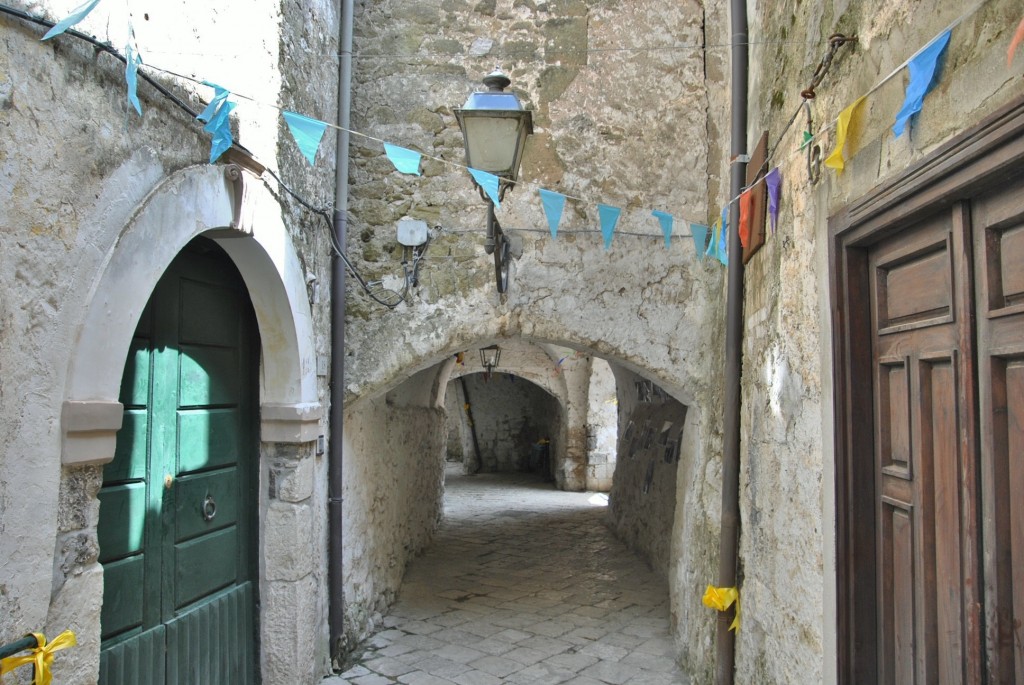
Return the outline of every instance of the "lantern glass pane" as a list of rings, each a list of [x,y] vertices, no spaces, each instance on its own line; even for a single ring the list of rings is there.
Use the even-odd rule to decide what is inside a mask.
[[[464,121],[466,139],[468,143],[468,162],[474,168],[500,175],[508,175],[514,163],[518,145],[518,133],[519,123],[517,119],[509,117],[492,118],[488,117],[467,116]]]

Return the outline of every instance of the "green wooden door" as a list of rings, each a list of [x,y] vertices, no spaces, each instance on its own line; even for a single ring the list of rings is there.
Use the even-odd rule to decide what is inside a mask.
[[[254,404],[259,346],[251,306],[239,274],[225,254],[213,242],[198,238],[174,261],[156,287],[133,339],[122,382],[121,399],[125,409],[115,457],[104,469],[98,532],[104,575],[100,684],[105,685],[137,685],[153,683],[172,685],[246,685],[257,681],[255,637],[254,486],[256,455]]]

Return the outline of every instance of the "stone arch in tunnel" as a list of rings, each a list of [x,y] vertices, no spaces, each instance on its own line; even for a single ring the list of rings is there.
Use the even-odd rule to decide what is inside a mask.
[[[680,579],[709,573],[714,561],[709,541],[717,534],[717,496],[714,472],[720,441],[716,422],[703,419],[720,411],[721,400],[708,372],[719,364],[721,345],[706,332],[715,327],[706,299],[699,294],[683,302],[675,291],[650,297],[623,323],[622,313],[602,312],[603,302],[578,302],[570,296],[504,303],[477,298],[424,312],[397,310],[387,316],[358,321],[347,336],[345,434],[345,535],[355,549],[346,550],[346,603],[355,634],[370,634],[374,616],[383,613],[400,586],[405,563],[426,548],[442,516],[446,441],[445,391],[451,378],[459,376],[456,354],[464,352],[464,363],[479,368],[478,349],[494,344],[510,349],[521,344],[531,348],[531,362],[515,374],[546,388],[565,409],[565,437],[554,456],[556,484],[564,490],[586,489],[588,460],[586,414],[589,401],[587,383],[569,383],[572,372],[588,379],[589,360],[598,356],[627,377],[647,380],[686,409],[681,455],[673,483],[663,484],[673,492],[675,508],[660,524],[666,531],[658,560],[659,572]],[[702,615],[700,605],[688,596],[672,597],[679,620]],[[672,587],[690,587],[681,581]]]

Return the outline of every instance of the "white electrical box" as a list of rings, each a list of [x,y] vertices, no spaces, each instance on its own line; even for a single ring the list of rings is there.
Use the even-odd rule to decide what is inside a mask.
[[[426,222],[422,220],[403,218],[398,222],[397,229],[397,239],[399,243],[405,246],[412,247],[423,245],[427,241],[428,233],[428,228]]]

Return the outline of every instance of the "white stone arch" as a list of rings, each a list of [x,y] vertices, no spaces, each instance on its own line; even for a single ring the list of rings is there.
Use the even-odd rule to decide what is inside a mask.
[[[130,343],[143,309],[161,275],[187,243],[202,233],[216,241],[234,261],[245,282],[254,307],[262,343],[261,404],[261,438],[270,442],[308,442],[319,434],[320,405],[317,394],[316,365],[312,320],[302,268],[282,221],[278,202],[263,184],[237,166],[200,165],[178,171],[157,186],[137,208],[106,255],[91,292],[72,352],[62,418],[62,461],[66,464],[102,464],[112,459],[123,408],[118,401],[119,387]]]

